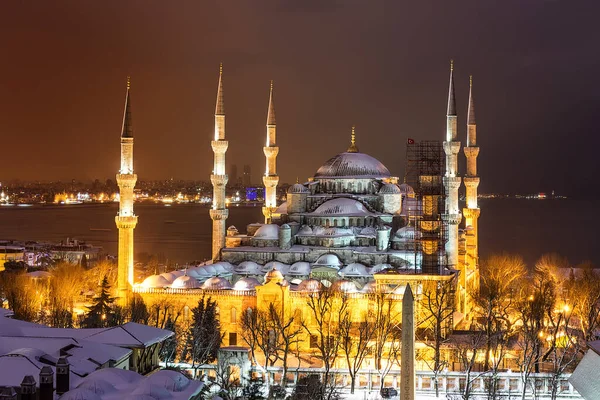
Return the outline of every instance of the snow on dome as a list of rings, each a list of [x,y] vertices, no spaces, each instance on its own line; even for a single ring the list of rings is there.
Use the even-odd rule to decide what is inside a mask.
[[[171,283],[170,281],[166,279],[163,275],[153,275],[148,277],[142,282],[142,286],[146,288],[163,288],[168,287]]]
[[[356,200],[349,198],[334,198],[323,203],[311,214],[316,215],[322,215],[327,216],[331,215],[350,216],[370,216],[375,214],[366,209],[362,203]]]
[[[152,397],[158,400],[172,398],[173,396],[166,388],[150,381],[150,379],[146,379],[140,383],[136,389],[130,394],[135,395],[147,395]]]
[[[311,271],[310,263],[306,262],[297,262],[293,264],[292,264],[289,270],[287,275],[294,276],[300,276],[309,275]]]
[[[275,224],[264,224],[255,232],[254,237],[254,238],[259,239],[270,240],[274,240],[278,239],[278,236],[279,226]]]
[[[347,228],[329,227],[331,228],[325,228],[319,236],[335,237],[350,236],[354,236],[354,234],[352,230]]]
[[[212,275],[206,270],[207,269],[203,266],[198,266],[200,267],[193,267],[188,269],[187,271],[187,275],[192,277],[196,279],[204,279]]]
[[[381,263],[383,264],[378,264],[373,267],[370,272],[372,274],[378,273],[384,270],[391,269],[393,269],[391,265],[386,263]]]
[[[313,235],[313,231],[310,226],[307,225],[303,225],[298,232],[297,235],[305,236],[308,235]]]
[[[280,282],[284,280],[284,278],[281,272],[276,269],[272,269],[265,274],[265,282],[273,281],[276,282]]]
[[[170,272],[167,272],[160,274],[167,282],[172,283],[178,276]]]
[[[401,194],[401,190],[398,186],[394,184],[389,183],[384,185],[383,185],[379,191],[379,194]]]
[[[314,264],[316,266],[329,266],[338,267],[342,266],[342,264],[337,255],[333,254],[327,254],[320,256]]]
[[[413,240],[421,238],[422,234],[423,233],[413,227],[409,226],[405,226],[405,227],[398,229],[394,237],[394,240]]]
[[[263,273],[266,273],[273,269],[275,269],[282,273],[282,274],[286,274],[289,270],[289,265],[276,261],[271,261],[267,263],[261,268],[261,269]]]
[[[369,282],[368,282],[363,286],[362,291],[364,293],[376,293],[377,291],[377,284],[375,281],[371,281]]]
[[[298,285],[297,290],[298,291],[311,292],[317,292],[321,290],[323,286],[322,283],[315,279],[308,279],[303,281]]]
[[[232,287],[230,283],[227,279],[220,277],[213,277],[209,279],[202,285],[202,289],[207,290],[216,290],[231,289]]]
[[[234,271],[239,274],[243,274],[248,275],[252,274],[257,275],[262,273],[261,270],[261,266],[255,262],[251,261],[244,261],[234,268]]]
[[[333,283],[332,287],[333,289],[343,293],[354,293],[358,291],[358,289],[355,283],[351,281],[342,279],[337,281]]]
[[[136,383],[143,379],[139,374],[133,371],[120,369],[116,368],[102,368],[91,373],[82,380],[99,379],[103,379],[107,381],[116,385],[123,384]]]
[[[151,384],[155,384],[163,387],[168,390],[172,392],[180,392],[184,390],[189,384],[190,380],[182,374],[176,371],[170,370],[160,370],[150,375],[147,379]]]
[[[175,279],[171,285],[171,288],[178,289],[191,289],[200,288],[200,283],[194,278],[190,276],[186,275],[179,277]]]
[[[390,177],[390,172],[380,161],[364,153],[354,152],[345,152],[337,155],[330,159],[316,171],[315,178],[326,178],[330,177],[341,178],[359,177],[372,178],[385,178]]]
[[[296,183],[288,188],[287,193],[293,194],[296,193],[307,193],[310,191],[305,186],[299,183]]]
[[[404,195],[412,195],[415,193],[413,188],[409,185],[407,183],[403,183],[399,185],[400,193]]]
[[[376,237],[377,233],[376,229],[372,227],[364,227],[360,232],[360,234],[361,236]]]
[[[229,272],[233,270],[233,266],[231,263],[224,261],[220,261],[211,265],[219,265],[226,269]]]
[[[352,263],[343,268],[338,272],[340,276],[344,277],[348,276],[357,277],[367,276],[370,275],[370,274],[366,266],[362,264],[358,263]]]
[[[278,214],[287,214],[288,210],[288,205],[287,201],[284,201],[276,208],[275,213]]]
[[[232,290],[241,291],[255,290],[255,287],[260,285],[260,283],[257,279],[249,277],[246,277],[239,279],[234,285]]]
[[[77,388],[68,391],[60,397],[60,400],[102,400],[101,396],[88,389],[84,388]]]
[[[107,394],[116,391],[114,385],[104,379],[93,377],[89,379],[85,379],[76,387],[79,388],[86,389],[96,394],[101,395]]]

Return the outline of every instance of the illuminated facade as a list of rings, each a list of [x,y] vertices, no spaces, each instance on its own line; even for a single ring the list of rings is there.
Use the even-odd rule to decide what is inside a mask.
[[[215,123],[214,140],[210,143],[214,154],[214,167],[210,177],[213,188],[213,201],[210,216],[213,222],[212,237],[212,259],[217,261],[219,253],[225,244],[226,220],[228,216],[228,210],[226,207],[226,186],[228,181],[228,177],[226,173],[225,156],[228,146],[228,141],[225,140],[225,114],[223,84],[223,71],[221,64],[219,77],[215,115]]]
[[[119,232],[118,247],[118,296],[122,301],[126,301],[134,281],[134,230],[137,224],[138,219],[133,210],[134,195],[133,191],[137,180],[137,176],[134,172],[133,163],[133,144],[134,144],[130,97],[130,82],[128,78],[121,138],[121,166],[116,178],[117,183],[119,187],[119,210],[118,215],[114,218]]]

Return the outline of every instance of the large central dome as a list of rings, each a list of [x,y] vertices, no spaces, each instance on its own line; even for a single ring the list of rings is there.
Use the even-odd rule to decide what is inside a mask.
[[[380,161],[366,154],[358,152],[345,152],[337,155],[330,159],[316,171],[315,178],[326,178],[330,177],[335,178],[386,178],[390,177],[390,172]]]

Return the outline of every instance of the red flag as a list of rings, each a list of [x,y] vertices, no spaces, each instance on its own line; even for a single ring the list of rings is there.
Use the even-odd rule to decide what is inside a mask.
[[[408,138],[407,140],[407,144],[415,144],[415,140],[411,138]]]

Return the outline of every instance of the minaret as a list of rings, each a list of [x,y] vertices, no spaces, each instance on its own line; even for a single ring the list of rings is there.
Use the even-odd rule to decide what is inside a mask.
[[[224,104],[223,83],[222,74],[223,70],[221,63],[220,68],[216,107],[215,112],[215,125],[214,140],[210,142],[214,155],[214,166],[211,180],[213,187],[213,201],[210,216],[213,221],[212,240],[212,259],[215,260],[219,259],[220,250],[225,247],[226,225],[226,220],[228,216],[228,210],[226,207],[226,185],[228,181],[228,177],[225,171],[225,156],[228,146],[228,141],[225,140],[225,115]]]
[[[478,227],[477,223],[480,212],[477,200],[477,190],[480,180],[477,174],[477,159],[479,152],[476,139],[476,125],[474,105],[474,101],[472,91],[472,77],[470,77],[469,102],[467,120],[467,146],[463,149],[467,160],[467,170],[464,182],[466,189],[466,208],[462,209],[465,217],[465,227],[472,227],[472,231],[467,233],[467,242],[468,252],[472,255],[475,265],[477,265],[478,255]]]
[[[134,230],[137,224],[138,217],[134,213],[133,207],[134,197],[133,191],[137,180],[137,176],[134,172],[133,167],[133,129],[131,112],[130,91],[130,79],[128,76],[127,81],[127,88],[121,138],[121,166],[116,178],[117,183],[119,187],[119,211],[115,219],[116,224],[119,231],[118,250],[118,296],[122,302],[126,302],[133,284],[134,276]]]
[[[270,95],[267,118],[267,132],[266,145],[263,149],[266,159],[266,169],[263,181],[265,188],[265,205],[262,209],[266,224],[272,223],[272,216],[277,207],[277,187],[279,179],[276,169],[276,160],[279,150],[276,143],[276,124],[273,94],[273,82],[271,80]]]
[[[445,212],[443,216],[444,221],[447,225],[448,233],[448,239],[446,243],[446,253],[449,267],[456,267],[458,260],[458,225],[462,218],[459,208],[458,201],[458,190],[462,179],[458,176],[458,165],[457,156],[460,150],[461,145],[457,138],[457,120],[453,73],[453,61],[451,61],[449,89],[447,111],[446,139],[443,143],[443,147],[446,155],[446,171],[443,180],[446,195],[445,204]]]

